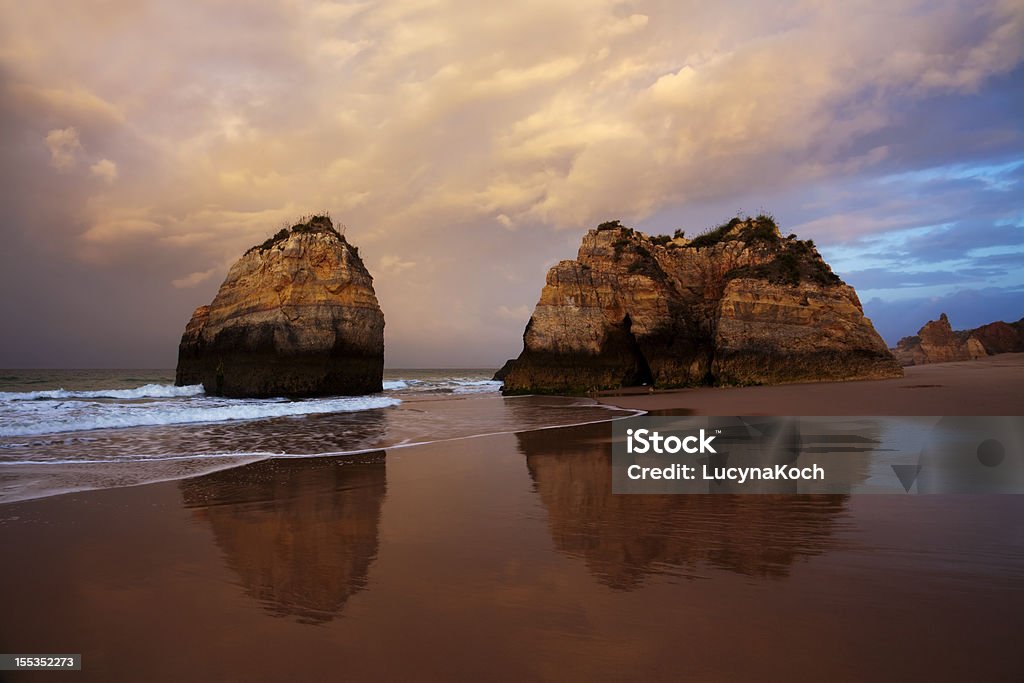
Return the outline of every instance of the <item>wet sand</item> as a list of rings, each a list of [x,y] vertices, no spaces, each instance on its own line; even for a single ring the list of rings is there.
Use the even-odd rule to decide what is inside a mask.
[[[706,388],[600,397],[601,401],[609,405],[634,409],[679,411],[697,415],[782,415],[786,416],[849,415],[899,416],[984,415],[1024,415],[1024,353],[998,355],[978,360],[907,367],[903,378],[883,380],[745,387]]]
[[[1024,496],[614,496],[610,488],[610,425],[596,425],[467,439],[341,458],[271,460],[175,482],[73,494],[0,506],[0,652],[79,652],[83,672],[0,673],[3,681],[146,681],[435,680],[651,680],[1010,681],[1024,678],[1019,639],[1024,622]]]

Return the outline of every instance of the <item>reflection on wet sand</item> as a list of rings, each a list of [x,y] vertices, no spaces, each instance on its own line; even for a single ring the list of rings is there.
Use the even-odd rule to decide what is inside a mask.
[[[377,554],[379,517],[386,492],[386,475],[384,450],[355,457],[311,459],[276,459],[183,481],[179,484],[186,506],[194,510],[194,517],[208,523],[229,567],[236,573],[244,590],[273,615],[294,618],[301,623],[318,624],[329,621],[340,613],[348,598],[366,586],[368,571]]]
[[[78,681],[290,680],[680,681],[1023,681],[1019,642],[1024,623],[1024,496],[853,495],[849,499],[805,496],[613,496],[608,475],[609,424],[450,441],[387,452],[370,458],[277,459],[191,480],[68,495],[0,506],[0,548],[11,548],[0,563],[0,642],[11,652],[46,652],[57,643],[85,657]],[[23,680],[50,680],[36,671]]]
[[[698,576],[702,563],[744,575],[762,577],[783,577],[797,559],[817,555],[837,545],[831,538],[846,516],[847,496],[827,495],[616,495],[612,494],[611,445],[606,439],[588,439],[578,430],[517,433],[520,450],[525,454],[530,474],[548,515],[550,532],[559,551],[584,559],[589,570],[602,584],[617,590],[632,590],[642,585],[648,575],[663,573]]]

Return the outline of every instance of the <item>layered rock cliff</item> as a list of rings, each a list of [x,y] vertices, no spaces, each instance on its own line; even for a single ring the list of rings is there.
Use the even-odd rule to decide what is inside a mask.
[[[855,291],[834,274],[810,242],[782,236],[770,216],[734,220],[690,241],[681,236],[654,238],[611,221],[585,234],[576,260],[560,262],[548,272],[546,284],[524,334],[524,350],[505,376],[505,393],[577,392],[646,384],[663,388],[710,384],[737,385],[896,377],[903,372],[863,312]]]
[[[375,392],[382,390],[384,318],[373,289],[371,277],[355,249],[336,231],[328,217],[318,216],[281,231],[263,243],[250,249],[232,266],[211,305],[198,307],[187,325],[180,344],[176,380],[177,385],[203,384],[208,393],[236,397],[351,395]]]
[[[998,321],[968,330],[953,330],[946,314],[942,313],[938,320],[928,322],[919,330],[917,335],[902,338],[892,351],[901,364],[907,366],[931,363],[971,360],[1001,353],[1024,351],[1024,318],[1014,324]]]

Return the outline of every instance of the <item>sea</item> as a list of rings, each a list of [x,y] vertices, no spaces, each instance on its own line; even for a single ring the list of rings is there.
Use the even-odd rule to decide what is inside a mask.
[[[126,486],[191,477],[268,459],[355,454],[385,448],[393,449],[434,442],[597,422],[637,414],[605,406],[587,399],[551,397],[502,397],[492,369],[386,369],[382,393],[354,397],[235,399],[207,395],[202,385],[174,386],[174,370],[0,370],[0,503],[93,489]]]

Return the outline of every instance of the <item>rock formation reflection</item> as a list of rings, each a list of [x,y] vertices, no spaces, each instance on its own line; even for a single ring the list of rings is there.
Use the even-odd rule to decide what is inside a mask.
[[[784,577],[796,560],[825,552],[834,545],[832,535],[845,516],[847,496],[827,495],[616,495],[612,494],[611,448],[608,425],[594,425],[572,429],[518,433],[519,445],[542,502],[548,512],[550,533],[558,550],[583,559],[597,580],[613,589],[630,590],[641,586],[649,575],[660,573],[693,574],[702,564],[755,577]]]
[[[340,613],[349,597],[366,587],[368,571],[378,551],[378,527],[386,489],[385,451],[341,458],[276,459],[183,481],[179,483],[186,506],[194,509],[196,518],[208,522],[230,568],[238,575],[241,586],[271,614],[310,624],[326,623]]]

